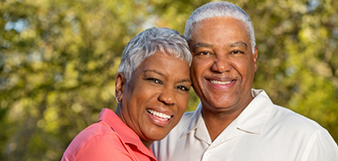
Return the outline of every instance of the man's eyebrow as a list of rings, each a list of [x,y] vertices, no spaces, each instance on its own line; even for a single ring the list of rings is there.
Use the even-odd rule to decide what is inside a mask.
[[[235,47],[244,46],[246,50],[248,45],[244,42],[240,41],[241,42],[236,42],[229,45],[229,47]]]
[[[203,43],[199,43],[201,42],[195,44],[194,43],[193,48],[204,47],[212,47],[212,45],[211,44]]]
[[[199,42],[195,44],[194,44],[192,49],[194,53],[196,51],[194,50],[200,47],[208,47],[206,48],[210,47],[208,48],[213,47],[211,44],[203,43]]]

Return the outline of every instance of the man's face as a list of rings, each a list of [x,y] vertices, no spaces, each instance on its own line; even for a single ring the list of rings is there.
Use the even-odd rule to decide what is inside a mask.
[[[191,51],[193,55],[193,59],[191,67],[191,74],[194,90],[201,100],[203,105],[203,111],[207,110],[211,112],[229,112],[231,113],[236,111],[241,112],[252,100],[251,90],[255,72],[257,68],[256,61],[258,51],[255,48],[255,52],[253,55],[249,37],[248,37],[245,26],[243,22],[233,18],[225,17],[215,17],[200,21],[194,27],[189,45]]]

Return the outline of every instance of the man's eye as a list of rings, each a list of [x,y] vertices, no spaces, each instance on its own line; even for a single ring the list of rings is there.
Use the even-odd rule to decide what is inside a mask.
[[[232,54],[243,54],[244,52],[237,50],[235,50],[230,53]]]

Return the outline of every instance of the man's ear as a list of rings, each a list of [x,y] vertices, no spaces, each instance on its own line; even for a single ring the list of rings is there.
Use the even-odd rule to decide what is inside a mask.
[[[123,73],[117,73],[115,77],[115,96],[117,101],[120,102],[123,100],[123,94],[126,84],[127,86],[127,81]]]

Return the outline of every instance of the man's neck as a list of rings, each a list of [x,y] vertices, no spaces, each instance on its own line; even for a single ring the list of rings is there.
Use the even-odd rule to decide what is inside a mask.
[[[247,101],[243,101],[243,105],[242,103],[239,107],[232,108],[228,108],[234,110],[226,110],[218,108],[211,108],[205,107],[202,102],[203,107],[202,110],[202,115],[210,137],[213,142],[222,132],[225,129],[236,119],[249,104],[252,101],[253,97],[251,96]]]
[[[243,110],[234,112],[232,113],[215,113],[208,111],[202,110],[202,115],[206,126],[210,137],[213,142],[222,132],[225,129],[233,122],[244,109],[243,107]]]

